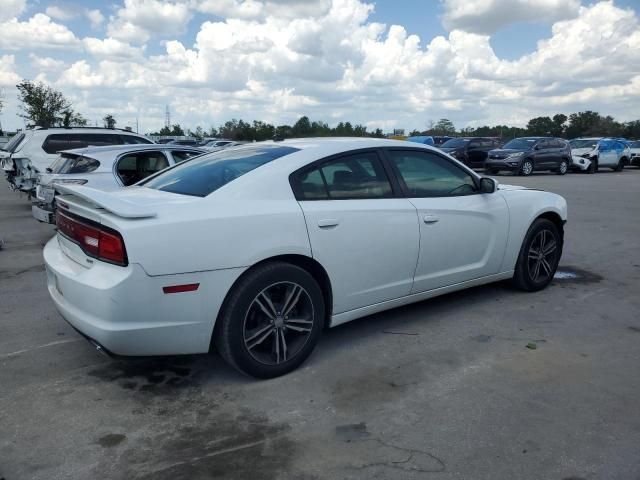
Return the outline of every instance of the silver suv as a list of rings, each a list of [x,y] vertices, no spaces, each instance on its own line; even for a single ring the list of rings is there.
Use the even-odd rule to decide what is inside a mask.
[[[37,175],[45,172],[58,156],[58,151],[95,146],[129,144],[150,144],[154,142],[143,136],[126,130],[99,128],[65,128],[61,127],[47,128],[36,127],[16,134],[0,151],[0,166],[4,172],[11,188],[32,194],[35,190]]]

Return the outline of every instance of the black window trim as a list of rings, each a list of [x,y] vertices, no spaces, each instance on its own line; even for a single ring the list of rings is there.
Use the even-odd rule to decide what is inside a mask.
[[[384,147],[382,152],[385,157],[385,161],[392,170],[395,177],[402,191],[404,198],[450,198],[482,194],[480,190],[480,179],[481,177],[465,165],[454,161],[438,152],[428,149],[421,149],[401,147]],[[416,196],[411,194],[395,164],[386,153],[388,151],[409,151],[423,153],[428,153],[438,157],[447,162],[456,168],[471,176],[477,191],[465,194],[438,196],[433,195],[427,196]]]
[[[178,165],[178,163],[171,164],[169,157],[166,153],[166,149],[158,149],[150,148],[148,149],[143,149],[130,151],[122,153],[117,156],[113,164],[113,173],[115,176],[118,183],[123,187],[125,186],[120,177],[118,173],[118,166],[120,162],[125,156],[135,154],[140,154],[152,152],[156,152],[160,153],[164,156],[167,161],[168,167],[171,168],[176,165]],[[158,171],[139,181],[144,181],[158,174]]]
[[[293,172],[289,176],[289,182],[295,197],[297,201],[332,201],[355,200],[385,200],[404,197],[401,187],[386,158],[379,147],[367,147],[369,148],[356,149],[338,153],[316,160],[309,164]],[[391,187],[391,195],[382,197],[378,196],[368,197],[351,197],[331,198],[327,188],[327,183],[321,168],[325,164],[344,158],[364,153],[374,153],[378,159],[383,169]],[[300,176],[316,169],[319,170],[323,180],[327,198],[305,198],[303,193],[300,188]]]

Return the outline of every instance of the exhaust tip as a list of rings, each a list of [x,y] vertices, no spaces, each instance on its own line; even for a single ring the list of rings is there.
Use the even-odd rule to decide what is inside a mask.
[[[90,339],[89,342],[96,350],[99,354],[105,357],[109,358],[111,357],[107,350],[101,345],[99,343],[92,339]]]

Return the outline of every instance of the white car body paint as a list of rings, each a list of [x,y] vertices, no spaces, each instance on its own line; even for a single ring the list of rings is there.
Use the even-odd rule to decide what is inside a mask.
[[[525,233],[535,218],[550,211],[567,220],[566,200],[556,194],[503,185],[494,193],[442,198],[395,198],[368,200],[297,201],[289,182],[289,175],[314,161],[361,148],[405,147],[440,152],[432,147],[389,140],[369,139],[304,139],[276,143],[301,149],[246,173],[205,197],[184,196],[139,186],[99,195],[86,188],[66,187],[58,200],[66,210],[121,232],[129,259],[126,267],[109,264],[86,256],[79,246],[58,233],[44,249],[49,291],[58,310],[73,326],[114,353],[125,355],[181,354],[207,352],[219,310],[232,285],[248,268],[263,260],[284,255],[297,255],[318,261],[327,272],[332,287],[331,326],[387,309],[464,288],[511,277]],[[122,202],[155,215],[144,218],[125,218],[117,213]],[[199,283],[198,291],[164,295],[163,286]],[[437,215],[438,222],[424,223],[424,215]],[[479,176],[464,166],[469,175]]]

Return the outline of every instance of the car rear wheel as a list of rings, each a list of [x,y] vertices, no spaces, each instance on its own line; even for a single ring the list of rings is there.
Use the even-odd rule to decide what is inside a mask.
[[[545,288],[552,280],[557,268],[562,251],[562,238],[555,224],[548,219],[540,218],[533,222],[526,235],[521,248],[513,278],[514,285],[519,289],[526,291],[536,291]]]
[[[618,163],[613,169],[614,171],[619,172],[623,170],[625,165],[625,161],[624,157],[620,159]]]
[[[568,161],[565,159],[563,159],[560,164],[557,171],[557,174],[561,175],[565,175],[567,173],[569,166]]]
[[[523,162],[520,169],[520,174],[524,176],[528,176],[532,174],[534,167],[533,163],[531,160],[527,159],[523,161]]]
[[[315,347],[324,325],[325,306],[321,289],[313,277],[306,271],[292,264],[277,262],[262,265],[247,273],[234,288],[225,302],[214,333],[214,342],[222,357],[231,365],[243,373],[260,378],[271,378],[286,374],[298,367],[310,354]]]

